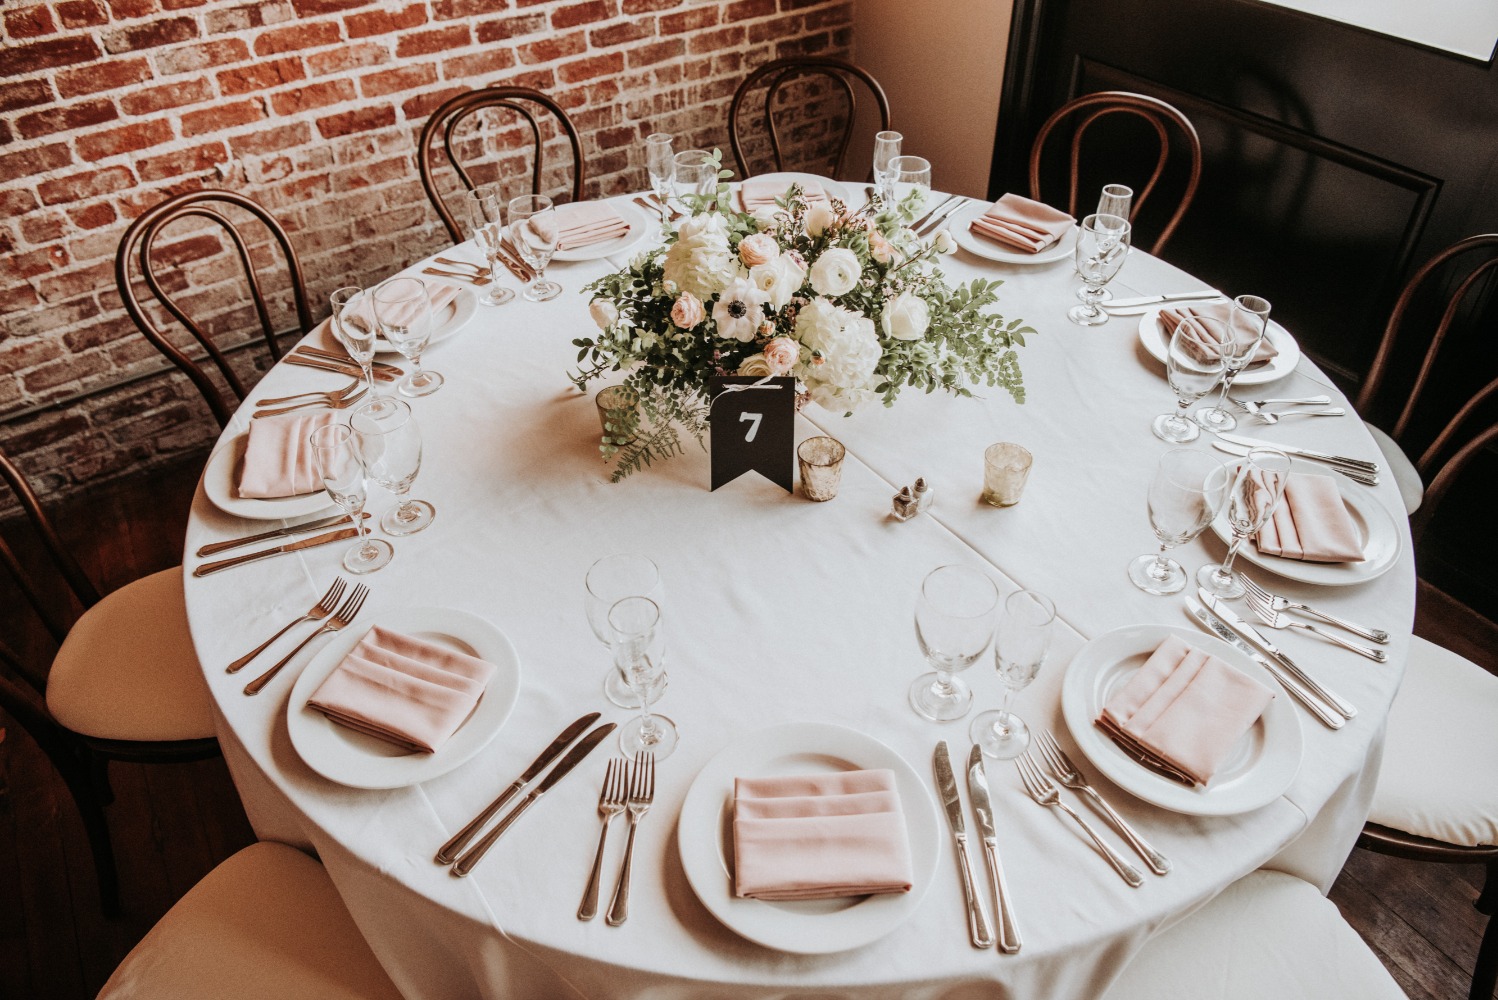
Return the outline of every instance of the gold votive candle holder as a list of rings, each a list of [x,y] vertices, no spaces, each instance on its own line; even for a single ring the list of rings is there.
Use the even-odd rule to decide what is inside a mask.
[[[1028,450],[1017,444],[1001,442],[989,446],[985,451],[983,501],[993,506],[1002,507],[1011,506],[1019,502],[1032,465],[1033,457]]]

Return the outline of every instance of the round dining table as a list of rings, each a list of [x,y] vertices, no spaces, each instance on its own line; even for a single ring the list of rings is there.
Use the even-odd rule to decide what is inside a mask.
[[[288,710],[299,674],[331,638],[318,638],[256,697],[243,694],[244,683],[313,629],[304,624],[236,675],[225,666],[313,605],[339,573],[343,544],[323,545],[195,578],[199,546],[279,525],[224,513],[200,483],[186,537],[185,592],[192,636],[217,708],[220,744],[257,835],[315,851],[394,984],[411,1000],[534,997],[1089,998],[1099,996],[1146,940],[1260,866],[1296,874],[1327,891],[1351,850],[1372,800],[1390,703],[1400,683],[1413,617],[1416,570],[1397,486],[1341,484],[1387,514],[1398,555],[1389,571],[1347,586],[1317,586],[1243,566],[1271,590],[1391,632],[1387,663],[1376,663],[1302,633],[1275,633],[1285,651],[1358,710],[1340,731],[1327,728],[1284,693],[1302,737],[1298,770],[1265,805],[1224,816],[1159,808],[1110,781],[1084,752],[1062,715],[1063,684],[1076,654],[1112,630],[1141,625],[1195,628],[1180,596],[1149,596],[1129,583],[1129,560],[1155,548],[1145,493],[1165,444],[1150,433],[1151,419],[1176,405],[1161,363],[1141,344],[1138,315],[1083,329],[1065,318],[1079,281],[1069,260],[1006,264],[959,250],[938,262],[951,280],[1001,279],[999,311],[1034,328],[1020,351],[1026,402],[978,385],[972,398],[907,391],[892,408],[873,403],[846,417],[808,404],[794,418],[797,440],[826,433],[847,446],[838,496],[817,504],[752,473],[710,492],[708,452],[687,438],[683,453],[614,483],[599,453],[596,405],[568,382],[580,338],[595,332],[583,286],[627,264],[643,244],[605,256],[550,265],[565,293],[551,302],[477,306],[466,323],[429,348],[422,363],[447,378],[439,392],[411,401],[425,446],[412,494],[437,508],[430,528],[393,541],[392,563],[360,579],[371,593],[349,633],[455,610],[483,619],[510,640],[518,662],[517,697],[470,760],[391,789],[329,779],[315,749],[293,743]],[[835,949],[833,928],[861,903],[827,908],[791,950],[758,944],[718,920],[687,877],[688,861],[720,852],[718,823],[684,843],[677,831],[688,789],[708,764],[731,776],[734,751],[759,759],[781,753],[790,722],[875,743],[900,758],[924,783],[902,803],[941,834],[911,845],[917,879],[902,919],[865,944]],[[932,748],[945,739],[963,776],[971,715],[999,705],[1004,691],[989,655],[962,675],[977,693],[972,713],[956,723],[930,723],[911,710],[906,691],[925,666],[912,620],[921,579],[947,563],[988,573],[1002,594],[1029,588],[1053,599],[1058,619],[1047,661],[1013,706],[1034,729],[1048,729],[1118,810],[1173,866],[1130,888],[1066,818],[1029,800],[1011,763],[988,760],[998,847],[1023,948],[1015,955],[970,945],[958,867],[932,778]],[[620,926],[576,917],[599,833],[598,799],[612,738],[530,808],[466,879],[454,877],[432,855],[515,778],[567,723],[591,710],[619,724],[635,716],[602,695],[610,657],[585,620],[583,578],[594,560],[619,551],[647,554],[661,569],[669,683],[654,708],[676,722],[681,742],[657,767],[654,805],[638,824],[629,919]],[[1241,428],[1258,437],[1377,460],[1376,444],[1350,410],[1348,416]],[[981,502],[984,448],[1000,440],[1022,444],[1035,458],[1020,503],[1000,509]],[[259,399],[342,384],[337,376],[280,363],[265,376],[217,444],[235,448]],[[1198,280],[1136,248],[1110,287],[1118,297],[1199,289]],[[1280,380],[1241,389],[1248,398],[1342,394],[1304,357]],[[907,522],[891,517],[891,497],[920,476],[931,486],[931,505]],[[1226,547],[1212,531],[1174,551],[1189,572],[1222,558]],[[623,848],[623,823],[614,823],[602,881],[606,907]],[[1143,871],[1145,866],[1081,799],[1062,793]],[[334,348],[325,323],[306,341]],[[481,262],[471,242],[446,253]],[[982,887],[983,858],[975,843],[968,850]],[[396,501],[372,489],[375,513]]]

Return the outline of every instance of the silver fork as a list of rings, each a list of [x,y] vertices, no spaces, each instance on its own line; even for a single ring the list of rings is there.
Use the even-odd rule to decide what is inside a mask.
[[[1239,408],[1250,413],[1258,413],[1261,407],[1272,404],[1297,405],[1330,405],[1332,399],[1326,395],[1294,398],[1275,398],[1252,401],[1240,400],[1229,396],[1229,401]]]
[[[310,621],[320,620],[328,616],[341,598],[347,585],[343,577],[337,577],[323,596],[309,611],[280,630],[251,652],[230,663],[226,669],[226,673],[234,673],[241,669],[283,635],[295,626]]]
[[[625,810],[625,778],[626,762],[619,758],[609,760],[598,807],[602,820],[602,824],[597,848],[589,879],[577,914],[578,920],[591,920],[597,913],[600,879],[606,841],[610,825],[613,819]]]
[[[1386,631],[1363,627],[1320,611],[1305,604],[1292,601],[1287,598],[1268,591],[1241,573],[1240,577],[1247,591],[1257,595],[1261,601],[1274,611],[1296,610],[1315,617],[1370,640],[1382,644],[1388,644],[1391,638]]]
[[[1272,607],[1254,592],[1245,592],[1248,602],[1255,615],[1264,625],[1277,630],[1286,628],[1306,631],[1317,635],[1335,644],[1380,663],[1387,662],[1387,656],[1385,652],[1345,640],[1333,633],[1324,630],[1314,625],[1291,621],[1286,615]]]
[[[269,683],[290,660],[317,636],[336,632],[350,624],[361,608],[369,593],[367,586],[361,584],[355,586],[353,590],[334,614],[330,618],[280,661],[264,673],[250,682],[243,691],[247,695],[255,695]]]
[[[1059,791],[1043,774],[1031,755],[1027,752],[1014,760],[1028,794],[1039,804],[1046,807],[1058,807],[1067,813],[1088,835],[1099,850],[1128,885],[1138,888],[1143,882],[1143,876],[1117,853],[1089,824],[1060,798]]]
[[[1295,410],[1279,412],[1261,410],[1253,412],[1253,419],[1259,422],[1270,425],[1277,424],[1281,419],[1290,417],[1345,416],[1345,408],[1329,408],[1317,410]]]
[[[633,849],[638,821],[649,809],[653,801],[655,782],[655,763],[653,753],[637,754],[632,770],[630,790],[626,805],[629,818],[628,836],[624,858],[618,881],[606,919],[609,926],[620,926],[627,920]]]
[[[1153,848],[1088,782],[1083,774],[1076,768],[1049,731],[1036,729],[1035,733],[1039,750],[1051,773],[1066,787],[1085,793],[1092,802],[1099,807],[1107,818],[1156,875],[1164,876],[1171,871],[1172,865],[1168,859]]]
[[[289,405],[270,409],[259,409],[254,413],[254,417],[265,417],[283,414],[304,408],[315,407],[326,407],[336,410],[347,408],[359,402],[367,393],[367,387],[363,387],[351,395],[330,396],[324,399],[310,400]]]
[[[282,397],[270,398],[257,401],[256,406],[263,407],[292,402],[309,397],[332,400],[345,397],[352,393],[362,390],[366,386],[362,380],[356,380],[346,387],[342,389],[327,391],[318,390],[305,392]]]
[[[468,282],[481,286],[492,282],[492,277],[482,274],[453,271],[429,266],[422,269],[423,274],[445,277]]]

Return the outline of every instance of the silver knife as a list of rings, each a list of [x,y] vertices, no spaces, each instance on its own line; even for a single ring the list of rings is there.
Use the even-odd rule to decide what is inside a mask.
[[[933,758],[933,766],[938,789],[953,836],[955,852],[958,859],[967,912],[970,941],[975,948],[986,949],[994,945],[994,941],[986,911],[976,891],[966,847],[967,839],[960,798],[946,742],[938,741]]]
[[[193,572],[194,577],[201,577],[225,569],[272,556],[319,546],[342,540],[353,538],[359,534],[358,527],[349,527],[311,538],[285,544],[269,549],[203,564],[197,567]]]
[[[248,536],[206,544],[200,547],[195,554],[198,558],[245,545],[280,537],[289,537],[346,523],[351,523],[350,515],[344,514],[328,518],[264,532]],[[366,512],[363,516],[367,518],[370,515]]]
[[[1172,302],[1224,298],[1224,294],[1211,288],[1197,291],[1140,296],[1129,298],[1114,298],[1102,304],[1105,309],[1112,310],[1120,308],[1145,307]]]
[[[942,207],[939,211],[932,213],[931,217],[914,230],[916,236],[925,236],[967,204],[968,199],[963,196],[955,196],[950,204]]]
[[[591,712],[577,719],[559,734],[535,759],[515,781],[471,821],[440,848],[434,859],[439,864],[452,864],[469,841],[494,815],[551,763],[590,726],[600,718],[600,712]]]
[[[1188,611],[1199,624],[1267,670],[1293,695],[1299,700],[1319,719],[1331,729],[1341,729],[1345,725],[1346,719],[1277,664],[1259,654],[1255,649],[1233,632],[1227,624],[1187,594],[1185,600]]]
[[[1361,468],[1375,474],[1381,471],[1379,464],[1373,461],[1331,454],[1229,433],[1218,433],[1219,437],[1226,441],[1251,448],[1258,447],[1272,448],[1289,454],[1321,461]]]
[[[356,364],[330,361],[294,354],[289,354],[282,359],[288,364],[312,368],[357,378],[362,377],[362,369]],[[373,372],[376,381],[394,381],[397,377],[387,372],[377,370]]]
[[[1306,459],[1326,464],[1330,471],[1339,473],[1363,485],[1374,486],[1381,482],[1378,476],[1359,467],[1352,467],[1317,459]],[[1245,458],[1253,448],[1220,440],[1212,440],[1213,447],[1225,453]]]
[[[999,950],[1006,954],[1015,954],[1021,950],[1022,940],[1009,902],[1008,889],[996,846],[996,831],[991,799],[981,747],[975,744],[971,749],[968,764],[968,781],[970,797],[983,844],[985,859],[996,904],[995,923]]]
[[[562,759],[533,790],[482,839],[459,858],[449,870],[453,876],[462,877],[467,876],[493,845],[520,817],[529,807],[583,760],[596,746],[616,728],[616,724],[611,722],[598,727],[590,732],[575,746]]]
[[[1257,629],[1235,614],[1224,601],[1199,586],[1198,593],[1203,603],[1209,608],[1239,637],[1257,646],[1283,665],[1285,669],[1312,693],[1349,720],[1357,715],[1357,709],[1323,687],[1308,675],[1288,656]]]
[[[939,210],[948,206],[952,201],[958,197],[956,194],[949,194],[940,202],[934,205],[932,209],[910,224],[910,227],[913,231],[926,224],[929,220],[933,218]]]

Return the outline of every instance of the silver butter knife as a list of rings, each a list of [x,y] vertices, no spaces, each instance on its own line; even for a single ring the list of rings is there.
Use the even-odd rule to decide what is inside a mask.
[[[1008,955],[1021,951],[1022,941],[1010,904],[1007,884],[997,850],[996,829],[991,799],[981,747],[973,744],[968,761],[968,781],[970,796],[984,850],[985,861],[996,903],[995,920],[998,950]]]
[[[965,196],[954,196],[950,202],[932,215],[918,227],[914,227],[914,231],[917,236],[924,236],[929,234],[967,204],[968,200]]]
[[[202,557],[245,545],[276,538],[289,537],[346,523],[351,523],[351,516],[344,514],[315,521],[282,528],[243,537],[205,544],[196,551],[196,557]],[[371,516],[366,512],[363,517]]]
[[[1331,471],[1336,472],[1364,485],[1375,486],[1380,483],[1380,478],[1375,474],[1359,468],[1336,464],[1324,460],[1298,456],[1325,465]],[[1213,440],[1212,444],[1217,450],[1240,457],[1246,457],[1252,449],[1248,446],[1236,444],[1220,440]]]
[[[923,226],[937,214],[937,212],[946,207],[958,196],[954,194],[949,194],[940,202],[935,205],[931,209],[916,220],[911,223],[909,228],[916,230]]]
[[[976,892],[971,867],[966,848],[967,838],[959,793],[951,763],[946,741],[938,741],[933,756],[933,766],[938,789],[953,836],[954,850],[958,860],[967,913],[970,941],[975,948],[986,949],[994,945],[994,940],[985,908]]]
[[[1260,447],[1272,448],[1292,455],[1327,462],[1362,468],[1373,474],[1380,472],[1381,468],[1377,462],[1353,457],[1341,456],[1327,453],[1230,433],[1218,433],[1219,437],[1226,441],[1249,448]]]
[[[1149,307],[1154,305],[1180,301],[1189,301],[1221,298],[1226,297],[1220,292],[1210,288],[1197,291],[1149,295],[1127,298],[1114,298],[1102,304],[1103,308],[1110,310],[1135,307]]]
[[[193,572],[193,576],[201,577],[221,570],[277,555],[319,546],[356,537],[359,533],[358,527],[349,527],[311,538],[284,544],[273,548],[200,565]]]

